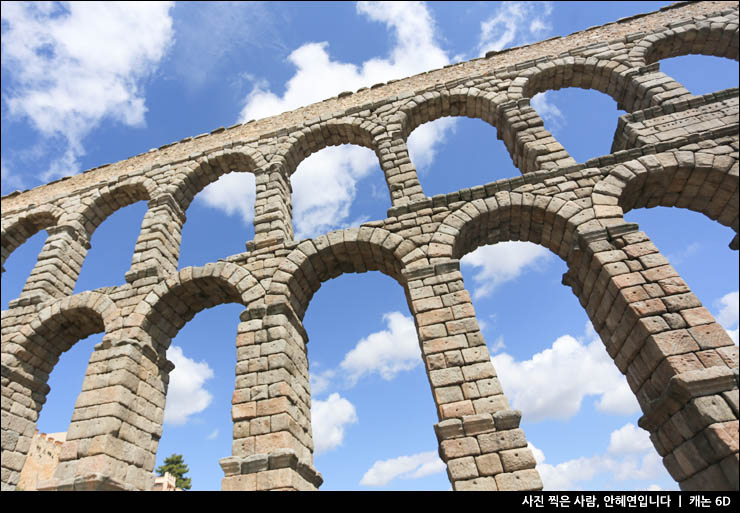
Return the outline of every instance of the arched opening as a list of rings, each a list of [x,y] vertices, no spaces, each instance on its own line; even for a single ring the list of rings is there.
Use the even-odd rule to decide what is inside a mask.
[[[187,220],[182,227],[182,242],[180,247],[179,270],[189,266],[195,266],[216,261],[227,256],[245,252],[245,243],[254,238],[255,175],[251,173],[243,172],[232,172],[222,176],[208,185],[196,195],[194,200],[187,209]]]
[[[290,178],[294,239],[299,240],[312,237],[336,229],[359,225],[365,222],[384,219],[387,210],[391,205],[387,187],[375,153],[368,148],[355,145],[344,144],[336,147],[326,147],[302,160]]]
[[[4,270],[2,274],[2,309],[6,310],[10,301],[18,298],[29,276],[35,265],[46,240],[47,234],[45,230],[40,230],[30,237],[14,251],[5,261],[3,265]]]
[[[514,165],[505,144],[499,140],[497,129],[485,121],[476,118],[457,117],[436,119],[419,126],[409,135],[407,143],[412,161],[416,166],[424,192],[429,197],[484,185],[494,181],[519,175],[519,171]]]
[[[684,55],[660,60],[661,71],[674,79],[681,84],[694,95],[702,95],[731,88],[738,88],[739,65],[737,61],[722,57],[699,55]]]
[[[236,148],[231,151],[200,160],[194,169],[185,168],[171,190],[175,205],[169,209],[168,215],[176,218],[177,229],[175,235],[179,253],[178,268],[182,269],[190,265],[199,265],[245,251],[245,243],[254,237],[254,226],[256,189],[254,173],[257,167],[252,154],[242,148]]]
[[[542,118],[546,128],[578,163],[583,163],[590,159],[611,153],[611,148],[618,117],[625,113],[611,97],[594,89],[582,89],[574,86],[557,90],[551,90],[535,95],[529,102]]]
[[[108,305],[98,294],[83,294],[74,297],[74,307],[70,299],[61,300],[43,309],[31,324],[5,342],[3,357],[4,361],[4,374],[13,381],[13,395],[8,397],[3,416],[7,418],[4,433],[10,443],[3,445],[3,481],[27,490],[36,490],[44,482],[52,479],[60,463],[59,443],[70,438],[80,439],[80,429],[75,429],[74,422],[85,421],[72,415],[84,411],[85,401],[80,397],[94,393],[89,382],[87,389],[83,384],[84,377],[93,374],[88,366],[94,345],[101,337],[100,333],[106,329],[101,313]],[[55,433],[54,441],[34,433]]]
[[[481,246],[461,259],[461,271],[469,291],[501,385],[511,407],[522,411],[521,425],[531,446],[545,490],[604,489],[646,489],[656,485],[664,489],[676,489],[676,485],[663,468],[660,457],[649,442],[648,433],[636,426],[641,412],[624,376],[619,372],[600,339],[593,329],[586,313],[570,289],[561,284],[561,275],[568,270],[566,263],[542,246],[529,242],[510,241]],[[630,469],[632,474],[614,469]],[[623,439],[627,445],[616,444]]]
[[[315,445],[314,464],[325,478],[320,490],[447,490],[450,486],[443,463],[438,457],[433,425],[438,421],[414,326],[402,288],[392,279],[377,272],[363,274],[347,274],[323,283],[312,299],[304,319],[304,325],[309,337],[308,352],[311,380],[313,437]]]
[[[234,368],[236,360],[235,336],[240,314],[245,308],[238,304],[224,304],[200,312],[180,330],[167,351],[167,359],[174,363],[175,368],[170,372],[162,434],[157,452],[155,470],[161,466],[166,458],[174,454],[182,454],[189,470],[185,477],[191,479],[191,490],[220,490],[223,474],[219,466],[218,459],[230,455],[232,442],[231,398],[234,390]]]
[[[182,454],[193,472],[188,477],[192,477],[194,489],[220,489],[221,481],[218,470],[218,459],[230,456],[232,442],[231,415],[225,399],[234,396],[234,368],[237,333],[240,315],[250,298],[256,298],[255,289],[262,289],[248,272],[232,264],[218,263],[196,268],[186,268],[151,292],[144,301],[151,307],[147,307],[142,324],[145,332],[140,333],[160,359],[165,355],[169,362],[160,366],[159,383],[153,384],[152,403],[161,408],[153,420],[155,429],[167,422],[168,441],[164,448],[157,448],[160,438],[155,432],[157,444],[152,446],[160,464],[171,454]],[[213,399],[217,407],[208,409]],[[188,446],[198,440],[199,447]],[[204,310],[219,307],[201,315]],[[152,460],[150,471],[156,469]],[[237,382],[240,367],[237,362]],[[231,349],[225,349],[222,344],[227,344]],[[206,450],[211,441],[212,450]],[[196,316],[200,317],[194,322],[190,321]]]
[[[147,211],[147,203],[140,201],[116,211],[105,219],[93,232],[90,242],[90,249],[85,258],[75,286],[75,292],[81,292],[87,290],[93,290],[100,287],[117,286],[125,283],[125,274],[130,268],[135,245],[140,233],[143,219]]]

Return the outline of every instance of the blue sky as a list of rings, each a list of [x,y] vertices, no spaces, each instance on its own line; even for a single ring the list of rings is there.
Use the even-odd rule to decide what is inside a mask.
[[[285,111],[352,90],[479,56],[485,52],[567,34],[636,13],[655,10],[668,2],[556,3],[511,2],[401,3],[137,3],[127,6],[89,3],[2,4],[2,192],[25,189],[217,128]],[[566,264],[547,250],[524,242],[483,247],[463,259],[462,271],[507,398],[523,412],[522,425],[535,452],[546,489],[676,489],[643,431],[636,427],[639,409],[624,380],[610,361],[573,293],[559,283]],[[402,288],[385,274],[348,274],[322,284],[305,316],[313,394],[314,464],[326,479],[322,489],[446,490],[450,488],[433,431],[436,413]],[[167,356],[175,363],[157,464],[174,452],[184,454],[195,489],[219,489],[222,476],[217,459],[231,455],[230,401],[234,383],[235,333],[241,306],[229,304],[201,312],[179,332]],[[303,162],[292,179],[295,235],[305,237],[383,217],[391,204],[375,155],[364,148],[341,146],[320,151]],[[732,231],[694,212],[660,208],[630,212],[625,217],[643,228],[736,341],[738,337],[738,256],[728,248]],[[445,118],[416,128],[408,143],[425,192],[430,196],[518,175],[493,127],[472,118]],[[187,211],[179,267],[201,264],[243,251],[253,235],[254,180],[250,175],[231,173],[200,193]],[[614,100],[598,92],[564,88],[533,99],[548,128],[578,162],[608,153],[619,114]],[[140,202],[115,212],[96,231],[75,291],[123,284],[146,205]],[[102,335],[93,335],[63,355],[50,379],[51,391],[37,425],[42,432],[66,431],[92,348]],[[661,61],[661,68],[697,95],[737,85],[738,63],[713,57],[689,56]],[[6,263],[2,283],[2,309],[20,292],[47,234],[40,232],[15,251]]]

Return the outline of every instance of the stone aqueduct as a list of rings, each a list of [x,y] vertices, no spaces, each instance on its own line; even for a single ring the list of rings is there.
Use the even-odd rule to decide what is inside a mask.
[[[236,335],[237,357],[232,413],[234,425],[232,455],[221,460],[224,490],[316,489],[323,479],[313,467],[309,380],[303,315],[322,282],[345,273],[379,270],[402,284],[416,327],[439,419],[434,431],[454,489],[531,490],[543,486],[519,422],[521,413],[511,409],[500,386],[459,269],[459,259],[479,246],[504,241],[529,241],[549,248],[568,264],[563,283],[571,287],[639,401],[644,415],[640,420],[669,471],[683,489],[738,489],[738,348],[643,231],[622,219],[627,210],[658,205],[692,209],[738,232],[738,88],[696,97],[659,68],[659,59],[692,53],[738,59],[738,8],[736,2],[678,3],[661,10],[364,89],[269,118],[217,130],[2,199],[2,262],[31,235],[45,228],[49,236],[20,296],[2,314],[2,488],[14,490],[48,389],[47,380],[62,352],[90,334],[105,332],[92,354],[54,479],[41,485],[47,489],[149,489],[162,426],[169,371],[174,367],[164,356],[172,338],[200,310],[229,301],[245,306]],[[387,218],[302,241],[293,240],[290,176],[303,159],[324,147],[354,143],[374,150],[385,176],[392,203]],[[444,116],[476,117],[494,126],[522,175],[439,196],[425,196],[405,142],[414,127]],[[178,270],[180,236],[189,203],[207,185],[232,170],[256,175],[255,238],[247,243],[247,251],[201,267]],[[578,164],[547,130],[529,100],[535,93],[566,87],[592,88],[610,96],[629,113],[620,117],[611,154]],[[72,294],[95,228],[117,209],[141,200],[149,202],[125,285]],[[739,249],[736,233],[730,247]]]

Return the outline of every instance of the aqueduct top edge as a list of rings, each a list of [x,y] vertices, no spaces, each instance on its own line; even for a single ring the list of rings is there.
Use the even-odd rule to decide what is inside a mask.
[[[542,41],[497,52],[489,52],[486,56],[432,70],[409,77],[360,89],[354,93],[344,92],[335,97],[266,118],[215,130],[164,145],[115,163],[107,164],[24,191],[16,191],[2,197],[4,213],[11,213],[28,207],[48,202],[62,195],[67,196],[127,174],[134,174],[170,164],[181,162],[228,147],[280,135],[327,119],[336,118],[360,110],[373,109],[400,98],[409,97],[433,88],[438,84],[463,83],[471,79],[504,70],[518,72],[549,58],[576,55],[588,48],[604,46],[619,40],[630,42],[645,38],[652,32],[665,30],[676,20],[694,19],[698,16],[722,13],[735,8],[737,3],[729,1],[678,2],[653,12],[634,15],[601,26],[591,27],[566,36],[558,36]]]

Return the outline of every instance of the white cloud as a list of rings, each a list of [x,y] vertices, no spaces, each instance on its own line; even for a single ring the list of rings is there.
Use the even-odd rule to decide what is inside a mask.
[[[533,452],[545,490],[620,489],[625,489],[624,481],[630,481],[635,490],[649,490],[662,489],[655,481],[663,482],[666,489],[677,489],[677,486],[664,467],[661,459],[648,440],[646,445],[643,436],[633,424],[628,424],[612,433],[608,454],[598,454],[588,457],[582,457],[570,460],[554,465],[547,463],[543,452],[530,443],[529,447]]]
[[[336,373],[334,370],[329,369],[321,372],[312,371],[309,373],[310,377],[311,394],[315,397],[329,389],[330,382],[334,377]]]
[[[358,342],[354,349],[347,353],[340,365],[341,369],[347,373],[351,384],[355,384],[360,378],[367,374],[378,373],[384,380],[391,380],[400,372],[413,369],[422,362],[418,340],[414,324],[412,319],[398,312],[385,313],[383,317],[389,329],[373,333]]]
[[[254,220],[254,210],[256,194],[255,176],[251,173],[243,172],[233,172],[223,176],[203,189],[196,197],[208,206],[222,210],[228,215],[239,214],[244,224],[248,225]]]
[[[436,151],[440,148],[447,133],[454,132],[456,125],[456,119],[447,117],[435,120],[419,126],[410,134],[407,141],[407,145],[410,157],[420,175],[424,175],[431,165],[436,155]]]
[[[293,212],[295,236],[296,240],[315,236],[335,228],[341,228],[346,225],[350,214],[350,207],[356,195],[356,183],[374,170],[381,173],[375,154],[368,149],[354,146],[345,145],[337,147],[331,147],[311,155],[301,163],[291,179],[293,190]]]
[[[0,164],[0,182],[2,189],[2,193],[3,195],[12,191],[21,189],[23,186],[23,180],[19,175],[11,171],[3,160]]]
[[[598,339],[583,343],[569,335],[563,335],[556,340],[550,348],[533,355],[531,359],[519,362],[506,352],[491,357],[497,371],[504,390],[514,407],[522,410],[526,421],[535,422],[547,419],[568,419],[577,414],[585,396],[597,396],[596,409],[611,414],[629,414],[639,411],[639,405],[630,390],[625,379],[620,373]]]
[[[233,76],[232,69],[226,68],[233,63],[232,59],[246,52],[257,50],[285,51],[278,25],[274,19],[268,4],[261,2],[182,2],[177,4],[175,9],[174,26],[177,36],[172,52],[171,57],[175,72],[189,89],[196,90],[205,86],[213,80],[222,80],[226,77]]]
[[[167,395],[164,422],[175,425],[181,425],[186,423],[191,415],[199,413],[207,408],[212,401],[213,397],[204,387],[205,382],[214,376],[214,372],[206,362],[197,362],[184,356],[181,346],[171,345],[167,352],[167,358],[175,364],[175,369],[171,372]]]
[[[43,137],[64,141],[65,151],[41,177],[43,181],[78,172],[78,157],[84,154],[83,139],[106,117],[129,126],[142,126],[145,122],[146,107],[139,83],[153,72],[172,42],[172,20],[169,14],[172,3],[137,2],[131,3],[98,2],[46,3],[3,2],[2,65],[13,85],[5,99],[10,116],[28,119]]]
[[[491,353],[496,353],[506,348],[506,346],[504,342],[503,336],[499,336],[491,346],[490,349]],[[481,327],[481,331],[483,331],[482,329]]]
[[[379,461],[375,462],[371,468],[363,475],[360,484],[366,486],[381,486],[386,484],[395,478],[410,479],[418,478],[445,471],[446,469],[445,465],[439,457],[436,451],[431,451],[407,456],[402,456],[397,458]]]
[[[548,95],[549,91],[536,94],[530,101],[531,106],[535,109],[540,116],[547,124],[547,128],[553,133],[558,133],[565,123],[565,118],[560,110],[555,104],[551,102]]]
[[[473,298],[477,299],[491,294],[495,288],[503,283],[516,279],[527,266],[536,268],[548,261],[551,256],[550,251],[541,246],[527,242],[506,241],[491,245],[481,247],[461,259],[462,264],[482,268],[473,278],[476,287],[473,293]]]
[[[739,317],[739,309],[740,295],[738,291],[734,291],[725,295],[715,303],[720,306],[720,310],[716,317],[718,322],[725,328],[728,334],[737,345],[739,331],[738,327]]]
[[[614,454],[626,454],[646,452],[654,449],[649,437],[649,433],[645,430],[637,427],[631,423],[627,423],[621,428],[612,432],[610,436],[610,442],[607,451]]]
[[[401,3],[358,2],[357,11],[371,20],[384,23],[395,35],[395,44],[386,58],[372,58],[359,65],[332,60],[328,42],[315,42],[304,44],[289,55],[288,61],[296,67],[296,72],[287,82],[282,96],[273,92],[264,80],[256,80],[254,87],[247,96],[239,118],[241,122],[271,116],[328,98],[346,90],[352,91],[378,83],[401,78],[448,64],[449,59],[436,40],[434,22],[424,4],[417,2]],[[348,222],[350,206],[355,196],[355,184],[378,165],[376,155],[363,148],[352,146],[324,150],[303,162],[292,179],[295,232],[298,239],[343,226]],[[419,127],[409,145],[423,167],[433,160],[435,147],[454,121],[446,120],[430,127]]]
[[[315,445],[315,455],[335,449],[342,444],[346,425],[356,423],[358,419],[354,405],[337,393],[333,393],[325,401],[313,399],[311,409],[313,437]]]
[[[523,45],[543,38],[551,28],[548,18],[552,12],[552,4],[548,2],[503,2],[491,17],[481,23],[481,33],[478,46],[481,57],[490,50],[499,51],[508,47]]]
[[[219,434],[219,429],[216,429],[210,433],[206,438],[208,440],[213,440],[217,438]]]

